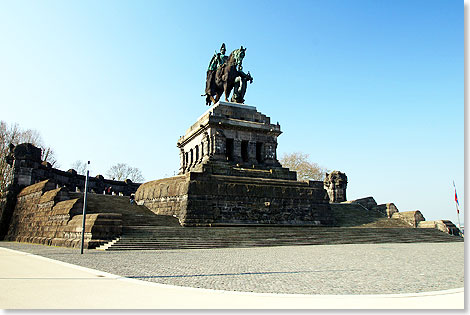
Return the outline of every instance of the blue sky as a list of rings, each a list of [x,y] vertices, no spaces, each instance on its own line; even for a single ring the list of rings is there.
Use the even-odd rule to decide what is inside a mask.
[[[462,1],[311,0],[307,1],[237,1],[232,5],[215,1],[0,1],[0,120],[39,130],[46,143],[55,149],[61,168],[67,170],[75,160],[91,160],[93,174],[104,174],[111,165],[122,162],[141,169],[147,181],[172,176],[180,165],[176,141],[206,109],[204,101],[205,73],[212,54],[225,41],[228,53],[241,46],[247,47],[243,68],[254,76],[254,83],[248,86],[246,102],[280,123],[283,133],[279,138],[278,155],[298,151],[310,154],[312,160],[329,169],[344,171],[349,177],[348,199],[372,196],[380,203],[394,202],[400,211],[421,210],[427,219],[456,219],[452,181],[456,183],[462,208],[464,197],[464,17]]]

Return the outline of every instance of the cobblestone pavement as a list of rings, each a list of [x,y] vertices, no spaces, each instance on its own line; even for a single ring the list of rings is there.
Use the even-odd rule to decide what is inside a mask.
[[[165,284],[220,290],[267,293],[312,294],[382,294],[426,292],[464,287],[464,243],[363,244],[302,246],[184,250],[138,251],[109,251],[86,250],[84,254],[80,255],[81,250],[11,242],[0,242],[0,246],[107,272],[126,277]]]

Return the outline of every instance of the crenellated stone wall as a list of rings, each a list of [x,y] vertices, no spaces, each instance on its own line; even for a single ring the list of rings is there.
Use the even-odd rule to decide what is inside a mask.
[[[18,195],[16,204],[5,239],[11,241],[27,242],[58,246],[77,247],[81,245],[82,222],[83,218],[82,214],[83,206],[82,199],[78,198],[71,199],[66,188],[57,188],[54,182],[46,180],[23,188]],[[94,248],[120,235],[122,231],[121,214],[105,213],[91,214],[86,215],[84,248]]]

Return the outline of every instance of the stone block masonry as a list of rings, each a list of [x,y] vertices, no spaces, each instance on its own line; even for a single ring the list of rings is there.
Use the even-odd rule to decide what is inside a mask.
[[[83,201],[79,198],[70,198],[66,188],[55,188],[55,184],[51,180],[46,180],[22,189],[18,195],[16,204],[5,240],[27,242],[58,246],[79,247],[81,243]],[[85,225],[85,238],[84,247],[89,248],[94,248],[120,235],[122,230],[121,214],[105,213],[87,215]]]
[[[137,191],[135,197],[139,205],[144,205],[158,215],[171,215],[180,218],[183,214],[187,206],[188,192],[189,183],[187,175],[182,175],[169,178],[148,182],[141,185]]]
[[[266,224],[273,225],[334,225],[334,219],[331,214],[327,193],[322,187],[322,182],[304,182],[218,175],[214,175],[203,173],[191,172],[185,175],[155,181],[143,184],[136,193],[137,204],[146,206],[156,214],[173,215],[179,218],[181,226],[245,225],[261,225]]]
[[[418,227],[419,223],[426,220],[422,214],[418,209],[414,211],[396,212],[392,214],[391,218],[399,218],[403,220],[409,224],[414,227]]]
[[[418,222],[417,227],[420,228],[430,228],[437,229],[445,233],[458,236],[460,235],[460,232],[458,228],[449,220],[435,220],[433,221],[422,221]]]

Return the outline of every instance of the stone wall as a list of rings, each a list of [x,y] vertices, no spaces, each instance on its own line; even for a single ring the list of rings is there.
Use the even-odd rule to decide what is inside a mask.
[[[205,214],[208,223],[214,218],[213,223],[226,224],[259,224],[314,225],[331,225],[333,222],[327,196],[321,182],[295,182],[255,179],[219,176],[207,177],[201,176],[190,181],[188,204],[188,210],[184,219],[187,224],[197,224],[200,217]],[[209,216],[207,209],[208,205],[213,212]]]
[[[397,207],[393,204],[395,203],[388,203],[384,204],[381,204],[371,208],[386,215],[389,218],[391,218],[393,214],[399,212]]]
[[[83,218],[82,214],[83,206],[82,199],[78,198],[71,199],[66,188],[57,188],[54,182],[46,180],[22,189],[18,195],[16,204],[5,240],[27,242],[59,246],[80,247],[81,243],[82,222]],[[122,233],[121,214],[107,213],[109,214],[91,214],[86,216],[84,248],[93,248],[118,236]]]
[[[343,203],[355,203],[360,204],[366,208],[370,210],[377,206],[377,204],[374,198],[372,197],[364,197],[366,198],[355,199],[357,200],[346,201]]]
[[[331,214],[327,193],[323,188],[323,182],[304,182],[230,176],[212,175],[201,173],[191,172],[185,175],[143,184],[136,193],[137,204],[144,205],[157,214],[176,215],[183,226],[203,226],[240,224],[241,225],[277,224],[296,225],[332,225],[334,220]]]
[[[18,194],[21,188],[17,185],[10,185],[8,190],[0,196],[0,240],[3,240],[7,232],[16,203]]]
[[[187,207],[188,189],[189,182],[187,175],[180,175],[174,177],[148,182],[141,185],[137,191],[135,197],[138,204],[144,205],[155,213],[161,215],[173,215],[179,218],[183,216],[184,209]]]
[[[434,228],[446,233],[457,236],[461,235],[459,230],[451,221],[447,220],[435,220],[433,221],[420,221],[417,226],[419,228]]]
[[[419,210],[415,210],[417,211],[412,211],[398,212],[394,213],[391,217],[393,219],[398,218],[396,219],[401,219],[408,223],[413,227],[417,227],[420,222],[425,220],[424,216],[422,214]]]

